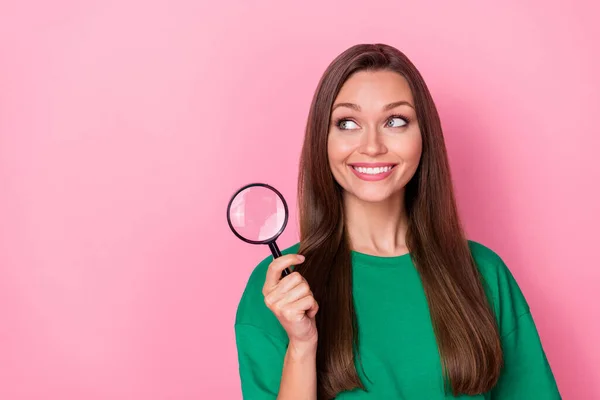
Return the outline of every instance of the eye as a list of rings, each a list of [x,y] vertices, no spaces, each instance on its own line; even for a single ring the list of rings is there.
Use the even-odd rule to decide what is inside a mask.
[[[357,129],[358,125],[354,122],[348,119],[341,119],[336,122],[336,126],[340,129],[343,130],[350,130]]]
[[[408,124],[408,120],[405,118],[398,116],[392,116],[386,123],[386,127],[395,128],[402,127]]]

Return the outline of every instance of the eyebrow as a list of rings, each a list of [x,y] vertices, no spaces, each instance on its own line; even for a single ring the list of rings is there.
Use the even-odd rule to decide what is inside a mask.
[[[414,109],[413,105],[406,101],[398,101],[389,104],[384,107],[383,110],[386,111],[390,110],[399,106],[404,105],[408,106]],[[360,106],[357,105],[352,103],[337,103],[332,107],[332,111],[339,107],[344,107],[352,109],[356,111],[360,112],[361,110]]]

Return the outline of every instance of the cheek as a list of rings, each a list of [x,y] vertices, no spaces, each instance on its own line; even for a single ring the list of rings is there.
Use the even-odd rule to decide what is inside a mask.
[[[422,141],[420,135],[418,138],[414,143],[411,149],[411,154],[410,152],[411,159],[415,160],[418,163],[421,157],[422,153]]]
[[[330,135],[328,138],[327,145],[328,165],[334,179],[339,185],[343,185],[343,181],[341,171],[341,164],[345,158],[344,156],[343,145],[341,147],[338,139],[334,138]]]
[[[333,134],[328,137],[328,156],[331,164],[343,161],[352,153],[353,149],[353,144],[348,141],[341,138],[337,135]]]
[[[395,148],[395,153],[399,155],[406,163],[411,164],[418,163],[420,160],[422,152],[422,139],[420,133],[417,132],[415,135],[408,136],[403,138],[403,140],[397,142]]]

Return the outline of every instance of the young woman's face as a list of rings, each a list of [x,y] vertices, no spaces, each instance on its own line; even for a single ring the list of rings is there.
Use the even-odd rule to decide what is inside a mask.
[[[390,71],[362,71],[352,75],[344,84],[333,104],[328,139],[328,152],[329,164],[335,179],[347,193],[367,202],[381,202],[401,192],[414,174],[419,164],[422,150],[422,139],[414,107],[414,101],[408,82],[400,74]]]

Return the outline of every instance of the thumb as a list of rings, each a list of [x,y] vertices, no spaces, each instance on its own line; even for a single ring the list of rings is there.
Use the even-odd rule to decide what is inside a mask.
[[[313,319],[316,315],[319,309],[318,303],[315,301],[313,306],[305,312],[310,319]]]

